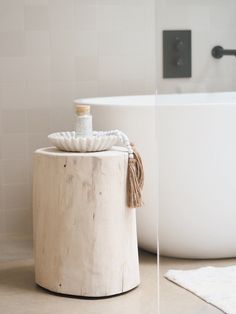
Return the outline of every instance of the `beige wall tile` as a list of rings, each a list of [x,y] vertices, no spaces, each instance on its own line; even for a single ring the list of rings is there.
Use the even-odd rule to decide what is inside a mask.
[[[6,217],[5,210],[1,210],[1,207],[0,210],[0,237],[6,234]],[[0,198],[1,196],[1,190],[0,192]],[[1,199],[0,201],[0,206],[1,204]]]
[[[23,5],[40,5],[38,6],[42,5],[40,6],[44,5],[48,5],[48,2],[51,0],[22,0]]]
[[[33,109],[27,111],[27,128],[29,133],[34,133],[47,132],[50,130],[51,124],[49,110],[47,109]]]
[[[0,157],[0,192],[2,190],[3,176],[3,170],[2,161]],[[1,206],[0,204],[0,208],[1,210]],[[0,197],[1,199],[1,194]]]
[[[1,145],[2,149],[2,158],[5,159],[13,159],[15,160],[27,158],[27,147],[28,149],[27,142],[27,135],[24,133],[9,134],[11,133],[7,134],[3,134],[2,137]]]
[[[10,57],[6,57],[4,58],[0,58],[0,83],[8,83],[21,82],[25,79],[25,75],[26,61],[24,57],[14,57],[8,58]]]
[[[108,30],[99,32],[98,37],[98,52],[99,56],[117,56],[121,55],[123,47],[122,46],[122,37],[125,32],[123,31],[117,30],[119,31],[114,31],[107,29]]]
[[[27,81],[49,81],[50,79],[50,57],[28,57],[27,60],[27,65],[25,69],[25,73],[26,79]],[[40,84],[39,82],[37,83]]]
[[[133,32],[121,31],[108,31],[104,32],[99,32],[99,56],[111,56],[128,55],[132,56],[139,55],[146,55],[149,50],[147,52],[147,37],[145,32],[139,32],[131,31]]]
[[[78,31],[75,36],[76,44],[76,55],[79,56],[87,57],[96,56],[98,55],[98,33],[95,31]]]
[[[0,126],[2,133],[25,133],[27,129],[26,126],[26,111],[24,110],[2,110],[1,115],[1,124]]]
[[[27,107],[26,100],[26,84],[24,80],[22,81],[12,83],[8,83],[0,85],[1,95],[1,103],[2,109],[3,109],[10,110],[8,109],[14,110],[23,109]]]
[[[22,30],[22,32],[18,31],[10,31],[6,32],[0,32],[0,48],[1,46],[0,53],[0,57],[23,57],[25,53],[25,34]]]
[[[142,91],[144,86],[145,86],[145,81],[144,79],[140,79],[126,80],[124,78],[123,85],[123,94],[126,95],[136,95],[140,94],[140,91]]]
[[[51,61],[51,80],[56,82],[59,81],[65,82],[69,81],[70,82],[74,82],[75,80],[75,58],[66,56],[61,56],[59,57],[54,57]]]
[[[29,168],[28,166],[29,172],[29,186],[30,192],[28,193],[32,193],[32,186],[33,170],[33,166],[34,152],[38,149],[40,148],[52,146],[48,139],[48,135],[53,131],[51,130],[50,132],[38,133],[30,133],[28,136],[28,143],[29,149],[28,154],[28,158]]]
[[[2,153],[2,133],[0,136],[0,163],[1,165]]]
[[[27,184],[29,180],[29,164],[28,159],[20,159],[16,161],[16,160],[7,159],[2,161],[2,183],[6,185],[12,185],[17,183],[23,184]]]
[[[124,70],[125,70],[124,66],[123,57],[121,56],[100,56],[99,59],[99,81],[113,80],[122,80],[124,77]]]
[[[69,131],[73,131],[75,127],[75,120],[74,105],[72,104],[69,106],[68,104],[67,108],[60,108],[52,110],[50,113],[52,124],[51,132]]]
[[[104,5],[99,5],[97,9],[97,27],[98,31],[120,31],[125,30],[124,21],[125,23],[125,15],[126,5],[125,8],[121,4],[116,6]],[[130,20],[132,21],[131,17]]]
[[[97,6],[92,4],[93,5],[88,5],[84,3],[81,3],[81,1],[76,1],[75,4],[75,16],[76,14],[75,25],[76,29],[80,31],[89,31],[96,30],[97,24]]]
[[[78,81],[76,87],[76,98],[94,97],[98,96],[99,95],[98,90],[98,81]]]
[[[99,87],[99,95],[102,96],[109,96],[116,95],[118,96],[123,94],[123,85],[122,80],[118,79],[112,79],[108,80],[99,80],[99,84],[98,89]]]
[[[24,26],[25,30],[34,31],[38,31],[47,30],[50,28],[49,27],[48,6],[44,5],[25,5],[24,10]]]
[[[51,104],[51,96],[50,83],[51,82],[47,81],[42,80],[44,81],[38,81],[32,82],[34,81],[28,81],[26,82],[25,101],[25,107],[29,109],[33,109],[33,108],[37,109],[50,108]]]
[[[76,63],[76,77],[77,81],[90,81],[97,80],[98,78],[98,61],[97,57],[76,57],[75,61]]]
[[[76,16],[74,15],[75,11],[74,0],[50,0],[49,3],[49,21],[50,29],[56,31],[61,30],[65,31],[66,30],[73,30],[75,25],[75,20]]]
[[[29,192],[29,185],[27,184],[12,184],[10,185],[3,185],[2,191],[3,193],[3,206],[5,210],[18,209],[27,209],[31,208],[31,196]]]
[[[75,56],[76,52],[75,30],[70,31],[58,30],[54,30],[56,31],[51,31],[51,56]]]
[[[112,80],[135,79],[139,79],[144,78],[145,74],[145,61],[144,57],[140,56],[132,56],[132,59],[128,56],[103,56],[99,58],[99,79],[104,80]]]
[[[51,94],[51,105],[52,109],[57,108],[62,108],[73,105],[72,104],[72,100],[79,96],[78,95],[76,89],[76,82],[56,81],[58,82],[51,82],[50,88]]]
[[[92,5],[96,5],[97,4],[97,0],[76,0],[77,5],[88,5],[88,6]]]
[[[26,56],[32,57],[36,57],[49,56],[50,54],[50,32],[46,31],[28,31],[26,32],[25,45],[25,52]]]
[[[135,5],[129,4],[131,5],[127,5],[124,11],[124,29],[126,29],[128,31],[143,31],[145,24],[146,21],[145,16],[145,5]],[[132,19],[130,18],[132,15]]]
[[[24,28],[24,10],[21,1],[17,0],[1,0],[0,3],[0,31],[22,31]]]

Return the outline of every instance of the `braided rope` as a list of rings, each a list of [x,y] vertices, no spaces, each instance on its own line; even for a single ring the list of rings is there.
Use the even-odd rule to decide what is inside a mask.
[[[111,135],[117,136],[117,137],[122,144],[127,148],[129,156],[129,158],[134,158],[134,152],[128,137],[125,133],[117,129],[116,130],[104,131],[102,131],[94,132],[96,136]]]

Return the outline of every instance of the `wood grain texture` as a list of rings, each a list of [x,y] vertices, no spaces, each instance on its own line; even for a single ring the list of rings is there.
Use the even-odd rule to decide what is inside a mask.
[[[136,223],[136,215],[135,210],[126,207],[126,184],[128,157],[126,152],[120,151],[111,151],[92,153],[73,153],[61,152],[52,147],[35,151],[34,160],[33,205],[34,223],[35,282],[52,291],[69,294],[94,297],[109,296],[127,291],[137,286],[140,282],[137,244]]]

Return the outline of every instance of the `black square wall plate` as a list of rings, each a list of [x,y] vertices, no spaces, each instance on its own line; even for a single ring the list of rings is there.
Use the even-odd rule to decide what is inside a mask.
[[[191,30],[164,30],[163,33],[163,78],[186,78],[191,77]]]

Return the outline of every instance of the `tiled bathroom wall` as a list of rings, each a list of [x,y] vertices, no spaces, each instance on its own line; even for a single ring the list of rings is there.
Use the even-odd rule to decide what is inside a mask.
[[[0,0],[0,237],[12,234],[30,235],[32,231],[32,210],[31,201],[32,179],[32,156],[35,149],[48,145],[47,136],[51,132],[63,130],[72,130],[74,122],[73,109],[73,98],[84,97],[154,93],[155,86],[155,0]]]
[[[215,45],[220,45],[227,49],[236,49],[236,29],[235,25],[236,15],[236,0],[200,0],[196,1],[182,0],[157,0],[157,87],[159,93],[205,92],[224,91],[236,91],[236,58],[233,56],[226,56],[219,60],[215,59],[211,56],[211,50]],[[176,79],[162,79],[162,30],[171,30],[192,29],[192,78]]]

